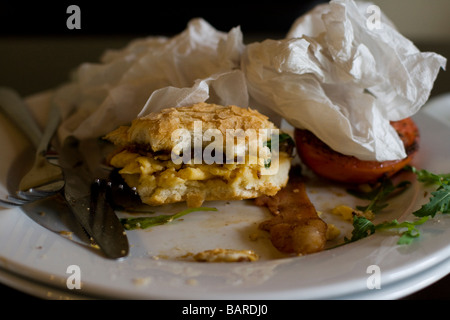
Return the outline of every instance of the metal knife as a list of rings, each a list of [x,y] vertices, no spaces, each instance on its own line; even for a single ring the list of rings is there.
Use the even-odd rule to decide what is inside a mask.
[[[127,256],[129,252],[129,246],[127,236],[123,227],[108,199],[108,186],[94,176],[80,150],[80,141],[73,137],[67,137],[63,143],[59,152],[59,163],[62,168],[65,181],[64,196],[73,213],[82,226],[108,258],[117,259]]]

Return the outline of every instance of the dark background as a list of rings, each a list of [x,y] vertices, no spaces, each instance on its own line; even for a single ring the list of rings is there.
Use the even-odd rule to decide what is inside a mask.
[[[126,1],[28,1],[0,1],[0,85],[13,87],[21,94],[26,96],[55,87],[68,80],[70,71],[84,62],[97,62],[105,49],[117,49],[122,48],[135,38],[156,35],[171,36],[182,32],[191,18],[202,17],[218,30],[226,32],[239,25],[247,42],[257,39],[284,37],[295,19],[324,0],[270,1],[247,2],[234,0],[226,1],[144,1],[128,0]],[[77,5],[81,12],[81,29],[68,29],[65,22],[72,15],[66,11],[70,5]]]
[[[228,32],[232,27],[240,26],[246,43],[271,38],[281,38],[285,36],[295,19],[318,4],[328,2],[324,0],[271,1],[248,2],[232,0],[222,2],[218,1],[138,1],[134,0],[120,1],[18,1],[0,1],[0,85],[13,87],[21,94],[26,96],[52,88],[68,80],[70,72],[83,62],[97,62],[105,49],[117,49],[122,48],[135,38],[156,35],[170,36],[182,32],[191,18],[202,17],[218,30]],[[450,57],[450,43],[427,42],[416,43],[420,50],[437,52],[447,57]],[[81,11],[81,29],[69,30],[65,23],[71,14],[66,11],[71,4],[78,5]],[[450,73],[440,72],[431,95],[435,95],[449,91]]]
[[[189,20],[194,17],[202,17],[213,24],[215,28],[226,31],[240,24],[244,33],[285,33],[293,22],[298,16],[318,3],[326,1],[315,0],[283,1],[266,1],[248,2],[232,0],[222,1],[136,1],[59,1],[55,2],[37,1],[32,2],[14,1],[1,1],[0,6],[0,35],[7,36],[38,36],[43,35],[47,36],[64,35],[68,36],[81,35],[107,35],[122,36],[126,35],[173,34],[182,31]],[[72,4],[80,6],[82,19],[82,28],[78,30],[70,30],[66,28],[66,19],[71,15],[66,13],[67,7]]]

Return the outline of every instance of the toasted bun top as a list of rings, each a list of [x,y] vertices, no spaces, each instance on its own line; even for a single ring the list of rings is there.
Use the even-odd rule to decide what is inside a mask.
[[[146,116],[133,120],[130,126],[123,126],[106,135],[105,139],[110,141],[119,146],[136,145],[149,145],[154,152],[166,150],[171,150],[179,141],[173,137],[172,133],[179,129],[186,130],[193,136],[195,124],[201,123],[201,127],[202,133],[209,129],[218,129],[222,134],[225,140],[227,129],[236,130],[241,129],[245,131],[248,129],[260,130],[258,129],[276,129],[275,125],[267,119],[269,118],[256,111],[249,108],[243,108],[232,105],[226,106],[204,103],[199,103],[190,106],[164,109],[157,113],[152,113]]]

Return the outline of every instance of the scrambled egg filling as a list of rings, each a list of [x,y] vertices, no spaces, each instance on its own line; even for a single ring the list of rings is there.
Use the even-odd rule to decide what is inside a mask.
[[[374,219],[374,215],[372,211],[363,212],[359,210],[351,208],[351,207],[344,205],[340,205],[332,209],[331,213],[335,215],[340,216],[343,220],[351,222],[353,221],[353,217],[354,215],[359,216],[363,216],[369,220],[373,220]]]
[[[226,249],[218,248],[216,249],[203,251],[194,255],[194,260],[202,262],[248,262],[257,261],[260,257],[252,250],[242,250]]]
[[[258,164],[241,164],[237,163],[225,164],[195,164],[185,163],[177,164],[170,160],[163,157],[159,158],[151,154],[145,155],[128,150],[124,150],[112,157],[110,164],[117,168],[121,168],[119,172],[129,186],[136,189],[144,203],[152,205],[157,205],[170,202],[187,201],[189,206],[199,206],[204,201],[211,197],[207,192],[222,193],[228,192],[227,196],[233,198],[233,194],[229,194],[231,190],[253,189],[257,188],[269,192],[274,185],[269,183],[265,187],[264,182],[267,177],[261,174],[262,166]],[[236,198],[243,196],[241,192]],[[280,153],[280,160],[284,156]],[[197,190],[200,192],[191,192]]]

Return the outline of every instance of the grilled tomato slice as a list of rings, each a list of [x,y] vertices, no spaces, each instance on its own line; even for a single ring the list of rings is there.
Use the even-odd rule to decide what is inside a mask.
[[[360,160],[355,157],[342,154],[333,150],[309,131],[300,129],[295,129],[294,135],[298,153],[303,163],[319,176],[338,182],[355,184],[372,183],[385,176],[390,177],[402,169],[405,165],[409,164],[417,152],[419,143],[419,131],[414,121],[410,118],[391,122],[391,124],[396,130],[405,146],[407,157],[399,160],[381,162]]]

